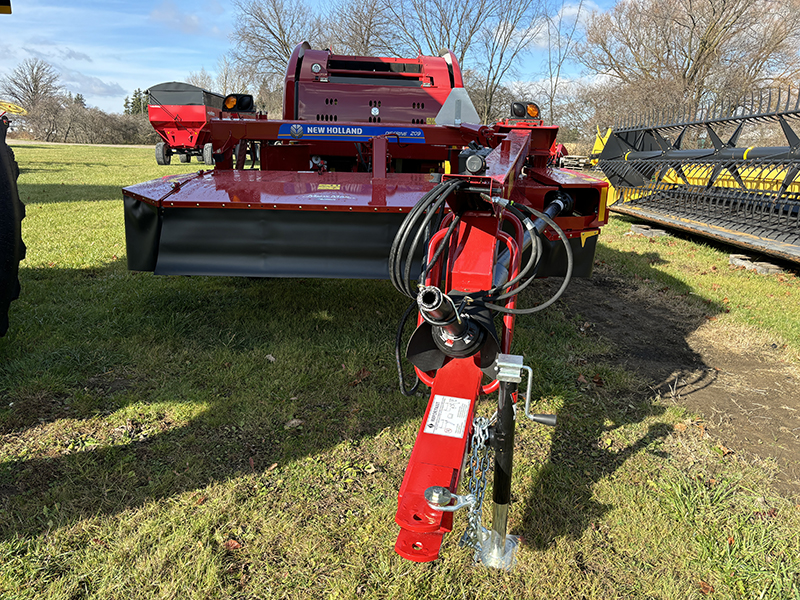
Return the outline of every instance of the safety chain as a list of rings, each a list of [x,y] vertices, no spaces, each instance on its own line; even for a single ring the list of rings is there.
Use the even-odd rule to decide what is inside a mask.
[[[475,500],[468,514],[468,526],[459,543],[460,547],[467,546],[475,550],[476,562],[480,554],[481,545],[488,537],[488,532],[482,525],[482,507],[486,485],[489,462],[489,432],[490,420],[484,417],[476,417],[473,424],[472,446],[467,474],[469,494],[473,496]]]

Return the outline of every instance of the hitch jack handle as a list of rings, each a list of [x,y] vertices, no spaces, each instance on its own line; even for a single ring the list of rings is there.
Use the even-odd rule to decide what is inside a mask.
[[[526,371],[528,378],[525,399],[525,415],[531,420],[542,425],[555,426],[557,421],[556,415],[546,414],[531,414],[530,409],[532,382],[533,371],[529,366],[522,364],[522,357],[514,355],[499,355],[497,365],[498,373],[498,380],[502,381],[505,380],[516,384],[521,383],[522,371]]]

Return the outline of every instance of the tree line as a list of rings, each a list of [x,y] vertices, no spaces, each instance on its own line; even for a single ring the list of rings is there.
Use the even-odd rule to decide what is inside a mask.
[[[800,80],[800,0],[619,0],[608,11],[592,11],[586,0],[394,0],[333,0],[314,10],[302,0],[232,0],[236,16],[230,52],[219,59],[213,74],[203,69],[188,74],[184,81],[220,93],[253,93],[260,109],[280,116],[284,70],[294,47],[302,41],[346,55],[402,56],[437,55],[445,48],[452,50],[462,67],[465,85],[484,123],[504,117],[512,100],[533,100],[540,104],[545,122],[560,125],[562,141],[589,140],[598,126],[605,127],[624,117],[649,114],[655,109],[678,114],[695,114],[700,107],[723,99],[734,102],[757,89],[778,86],[797,88]],[[21,85],[18,69],[0,81],[0,91],[29,109],[30,128],[42,137],[89,140],[106,137],[141,141],[148,128],[134,127],[146,112],[146,95],[138,89],[125,101],[124,115],[97,115],[81,98],[58,91],[57,74],[33,60],[23,64],[32,81]],[[14,90],[36,94],[36,98],[14,96]]]
[[[140,102],[138,113],[126,110],[124,114],[108,113],[97,108],[88,106],[83,95],[71,93],[63,89],[58,71],[44,60],[33,58],[24,60],[7,75],[0,79],[0,97],[6,98],[28,111],[25,116],[14,116],[14,122],[18,135],[27,135],[37,140],[60,142],[100,144],[146,144],[155,143],[157,137],[147,118],[146,101]]]
[[[560,125],[560,136],[563,141],[591,140],[597,127],[605,128],[626,117],[651,114],[656,109],[668,114],[695,115],[702,107],[719,101],[736,102],[758,89],[769,87],[797,88],[800,84],[800,0],[619,0],[607,11],[592,11],[585,0],[521,0],[511,3],[501,0],[332,0],[321,13],[300,0],[233,0],[237,14],[230,55],[219,60],[217,80],[205,71],[189,74],[194,83],[215,86],[222,93],[250,91],[262,109],[280,115],[284,68],[297,42],[308,41],[316,48],[330,48],[337,54],[401,56],[437,55],[442,48],[453,50],[462,68],[466,87],[484,123],[505,116],[512,100],[537,100],[547,123]]]

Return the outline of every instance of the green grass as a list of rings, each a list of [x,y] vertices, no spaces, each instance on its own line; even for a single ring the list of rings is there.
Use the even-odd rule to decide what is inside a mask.
[[[0,342],[0,594],[3,599],[300,598],[703,598],[706,584],[717,598],[800,598],[800,508],[770,493],[767,475],[732,456],[722,457],[693,431],[692,414],[659,402],[643,382],[613,364],[611,344],[585,333],[561,306],[519,321],[513,349],[535,368],[536,412],[560,412],[555,430],[519,422],[509,530],[524,537],[514,572],[491,572],[473,565],[470,552],[456,545],[466,519],[456,516],[456,533],[446,536],[441,559],[422,566],[401,560],[394,552],[396,496],[427,399],[398,394],[392,347],[396,321],[407,304],[387,282],[158,277],[126,271],[120,186],[200,166],[156,166],[151,150],[58,146],[17,146],[21,191],[29,211],[23,227],[29,254],[21,269],[23,296],[11,306],[12,330]],[[635,288],[670,287],[671,301],[699,307],[720,319],[770,328],[774,304],[734,299],[750,275],[728,271],[715,251],[678,240],[651,243],[623,237],[624,223],[610,224],[597,256]],[[679,257],[696,252],[696,273],[686,274]],[[579,373],[601,375],[606,385],[578,384]],[[761,279],[762,290],[784,290],[783,283],[773,277]],[[651,253],[678,252],[670,267]],[[478,411],[488,416],[494,398],[485,398]],[[796,279],[788,278],[790,293],[799,292]]]
[[[723,249],[698,241],[673,236],[652,238],[625,235],[636,220],[625,216],[614,216],[602,233],[602,243],[597,254],[597,259],[612,262],[616,270],[645,281],[653,291],[666,286],[675,287],[676,283],[684,286],[683,293],[702,303],[708,315],[724,324],[755,327],[775,337],[792,350],[795,355],[800,355],[800,280],[796,266],[782,274],[765,275],[729,265],[729,254],[742,250]]]

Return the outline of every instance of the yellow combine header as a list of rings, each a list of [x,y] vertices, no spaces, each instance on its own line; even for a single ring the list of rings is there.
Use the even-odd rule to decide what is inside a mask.
[[[797,92],[763,91],[739,102],[710,108],[695,115],[684,115],[678,122],[653,118],[644,123],[627,123],[610,128],[603,136],[598,129],[593,155],[615,191],[609,193],[610,210],[794,261],[800,261],[800,139],[790,123],[800,118],[800,96]],[[738,142],[745,127],[759,123],[773,123],[779,126],[788,145],[782,146],[739,146]],[[732,132],[725,142],[719,134],[726,130]],[[696,147],[689,149],[687,139],[692,139]]]

